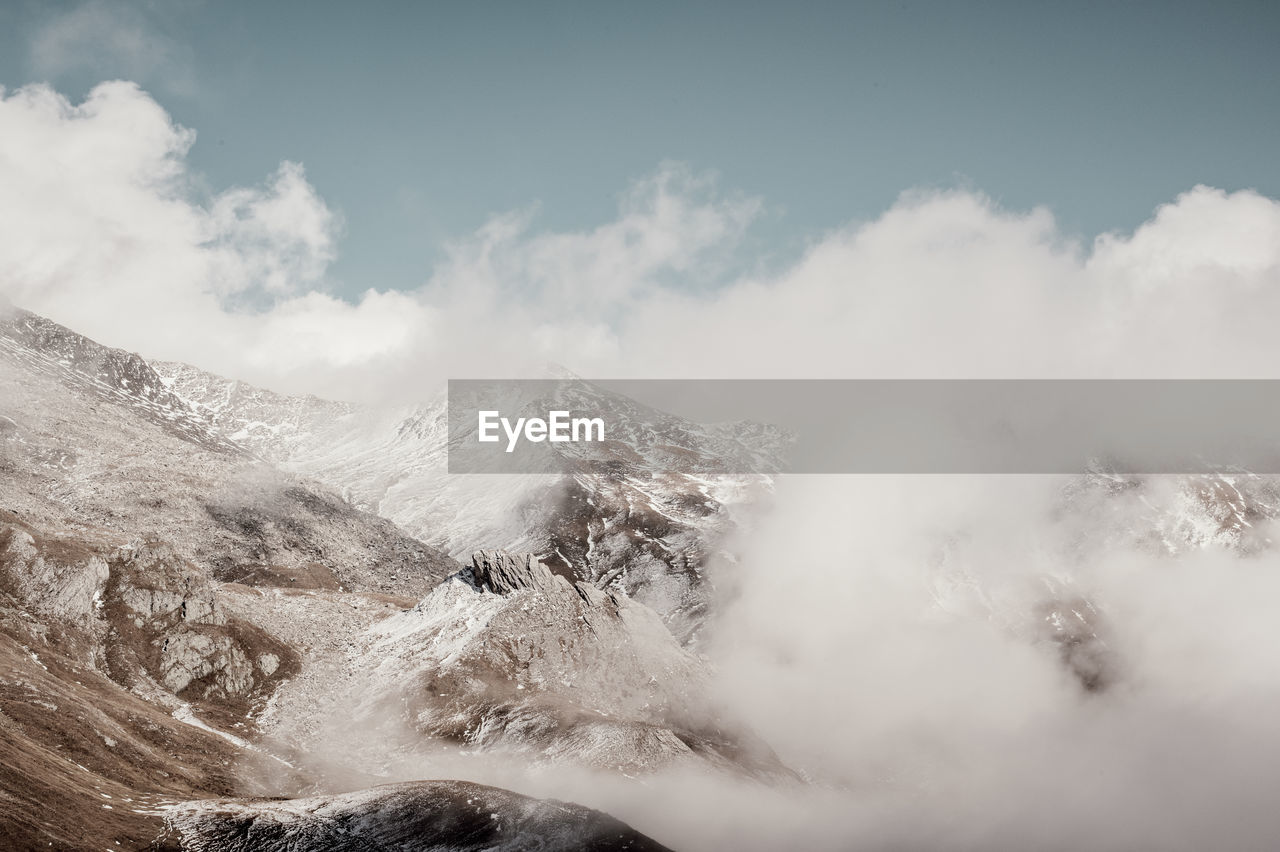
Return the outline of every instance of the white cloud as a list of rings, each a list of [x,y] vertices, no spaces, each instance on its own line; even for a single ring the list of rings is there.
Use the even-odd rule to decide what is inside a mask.
[[[283,162],[266,187],[256,189],[238,188],[222,193],[212,203],[207,223],[208,235],[207,244],[216,249],[219,268],[215,273],[214,288],[224,294],[240,292],[249,287],[257,287],[273,295],[291,295],[320,280],[335,256],[336,218],[306,179],[303,168],[295,163]]]
[[[43,85],[8,93],[0,103],[0,228],[0,284],[13,300],[107,342],[287,389],[339,394],[426,396],[447,376],[524,375],[555,361],[588,376],[1267,376],[1280,371],[1270,320],[1280,309],[1280,204],[1254,193],[1196,187],[1161,208],[1132,234],[1107,234],[1088,246],[1066,239],[1047,210],[1007,211],[975,192],[909,192],[878,218],[817,236],[799,259],[778,271],[742,274],[741,238],[762,210],[761,200],[724,194],[714,180],[670,163],[626,190],[615,219],[582,231],[540,231],[533,209],[504,215],[448,247],[447,257],[415,292],[366,292],[355,304],[332,296],[324,276],[337,251],[340,223],[297,164],[285,163],[261,184],[200,198],[185,159],[195,134],[178,126],[152,98],[130,83],[106,83],[77,106]]]
[[[490,329],[483,350],[468,353],[491,369],[517,363],[519,352],[563,363],[589,375],[810,377],[819,376],[1260,376],[1280,372],[1267,322],[1280,306],[1280,204],[1251,192],[1226,193],[1198,186],[1164,207],[1132,235],[1108,234],[1086,247],[1063,237],[1047,209],[1011,213],[973,192],[908,193],[878,219],[820,236],[796,263],[772,275],[742,276],[709,288],[695,284],[717,278],[725,249],[736,242],[759,203],[678,196],[664,202],[673,207],[696,204],[701,208],[664,216],[656,203],[640,218],[625,207],[618,222],[581,234],[538,234],[516,227],[495,228],[454,249],[454,262],[436,272],[425,294],[457,321]],[[662,235],[667,253],[647,253],[615,233],[642,225]],[[597,299],[591,283],[604,279],[609,299]]]
[[[334,256],[339,221],[306,180],[302,166],[286,162],[260,187],[236,187],[203,201],[195,191],[185,158],[196,134],[175,124],[157,103],[132,83],[112,82],[98,85],[81,105],[73,105],[47,86],[32,86],[0,96],[0,234],[0,285],[15,303],[48,315],[102,341],[161,357],[180,357],[233,373],[248,371],[264,381],[286,375],[303,365],[315,371],[377,356],[398,340],[393,329],[415,315],[414,304],[385,309],[397,296],[372,294],[364,305],[354,306],[323,293],[323,274]],[[369,329],[371,318],[381,315],[386,327]]]
[[[91,321],[99,311],[124,327],[126,339],[142,342],[129,313],[150,299],[156,299],[155,309],[164,310],[168,297],[186,281],[200,281],[205,277],[207,261],[198,249],[204,238],[204,215],[185,199],[185,155],[195,135],[173,124],[164,110],[130,83],[108,83],[95,88],[82,105],[74,106],[45,86],[26,87],[0,99],[0,184],[6,188],[0,208],[0,226],[6,238],[0,252],[0,272],[13,300],[36,309],[53,308],[69,319]]]
[[[1191,549],[1177,557],[1143,545],[1141,532],[1154,511],[1169,510],[1178,488],[1107,500],[1104,521],[1063,510],[1061,478],[1047,477],[783,477],[774,510],[736,544],[742,560],[714,576],[736,589],[712,631],[725,702],[748,716],[783,758],[824,782],[810,809],[779,796],[773,813],[736,794],[717,808],[740,827],[731,842],[686,843],[687,848],[934,849],[1264,849],[1273,846],[1280,817],[1262,802],[1280,780],[1280,745],[1270,709],[1280,686],[1280,629],[1271,604],[1280,590],[1276,553],[1243,558],[1223,548]],[[1120,671],[1120,682],[1103,693],[1085,694],[1061,665],[1053,643],[1040,642],[1038,604],[1056,595],[1087,597],[1102,613],[1101,633]]]
[[[159,85],[171,92],[190,94],[194,88],[187,49],[161,31],[148,16],[148,8],[144,5],[102,0],[89,0],[71,9],[52,16],[35,32],[30,45],[30,65],[36,75],[49,80],[57,80],[69,72],[88,71],[99,77],[119,77]]]

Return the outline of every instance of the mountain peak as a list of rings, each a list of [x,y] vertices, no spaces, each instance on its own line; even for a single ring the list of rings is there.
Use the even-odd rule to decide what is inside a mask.
[[[34,371],[89,393],[96,397],[127,408],[183,439],[223,453],[246,455],[244,449],[213,431],[209,423],[169,389],[156,370],[138,354],[104,345],[35,313],[10,306],[0,309],[0,353]]]
[[[471,571],[476,586],[501,595],[525,589],[550,590],[556,581],[556,576],[531,553],[513,554],[503,550],[481,551],[473,553]]]

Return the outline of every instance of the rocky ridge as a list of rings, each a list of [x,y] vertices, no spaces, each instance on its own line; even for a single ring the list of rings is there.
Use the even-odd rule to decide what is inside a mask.
[[[187,803],[170,808],[165,815],[169,835],[155,846],[160,850],[200,852],[343,852],[354,848],[431,852],[618,852],[663,852],[667,848],[603,813],[573,804],[530,798],[493,787],[457,781],[426,781],[382,786],[356,793],[289,800],[218,800]]]
[[[317,790],[323,779],[273,750],[262,736],[293,684],[311,682],[331,689],[347,671],[343,643],[402,613],[447,575],[457,575],[458,564],[306,477],[281,472],[210,425],[208,417],[168,391],[141,358],[97,345],[34,315],[14,310],[0,320],[0,671],[0,839],[12,847],[137,848],[161,835],[163,815],[201,811],[200,830],[177,835],[178,849],[237,848],[227,836],[202,834],[217,808],[252,805],[178,806],[185,800]],[[551,848],[661,848],[622,825],[584,809],[491,791],[486,808],[512,815],[498,840],[518,849],[555,840]],[[448,793],[463,782],[431,782],[412,795],[363,794],[328,799],[334,814],[396,837],[424,830],[429,820],[492,846],[496,836],[469,833],[469,808]],[[492,600],[528,593],[552,575],[528,559],[494,571],[489,587],[513,584],[506,595],[484,592]],[[552,822],[527,818],[542,808]],[[475,615],[461,610],[464,628]]]
[[[554,574],[532,555],[489,551],[475,553],[471,566],[445,581],[413,608],[375,622],[352,636],[343,670],[353,673],[342,690],[299,679],[279,689],[267,714],[270,735],[288,744],[282,750],[305,756],[318,742],[334,743],[323,719],[344,719],[346,758],[338,762],[374,767],[387,742],[403,743],[397,754],[398,767],[431,764],[430,754],[444,746],[519,754],[525,761],[574,764],[635,774],[683,764],[707,766],[734,773],[780,778],[793,777],[770,750],[710,699],[708,663],[679,645],[655,612],[625,596]]]
[[[107,547],[119,547],[138,537],[162,540],[216,580],[271,585],[365,589],[419,596],[458,567],[447,556],[407,535],[392,522],[360,510],[324,486],[300,476],[281,472],[215,431],[207,420],[165,389],[158,375],[138,357],[99,346],[60,326],[22,311],[0,322],[0,505],[44,532],[65,531]]]
[[[622,429],[595,457],[569,459],[568,472],[554,475],[450,475],[447,471],[448,413],[443,395],[415,406],[376,408],[273,393],[174,362],[152,364],[171,392],[205,417],[221,435],[243,443],[264,458],[327,483],[364,508],[391,519],[417,537],[461,559],[482,546],[532,552],[556,573],[621,590],[657,610],[680,641],[695,644],[713,587],[704,570],[725,539],[772,491],[767,476],[722,474],[726,459],[744,454],[777,457],[786,439],[775,430],[738,424],[702,425],[669,415],[581,381],[563,383],[554,406],[609,414]],[[531,410],[551,404],[548,400],[529,400]]]

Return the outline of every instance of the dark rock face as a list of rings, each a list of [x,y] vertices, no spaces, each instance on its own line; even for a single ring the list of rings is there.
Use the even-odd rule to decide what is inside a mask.
[[[523,589],[550,591],[555,585],[555,576],[530,553],[520,554],[510,554],[504,551],[477,551],[472,558],[472,575],[476,585],[494,593],[503,595]]]
[[[1047,601],[1040,606],[1038,613],[1041,617],[1041,635],[1055,646],[1062,663],[1088,692],[1102,692],[1118,678],[1118,661],[1109,649],[1102,635],[1104,626],[1100,613],[1088,599],[1076,597],[1064,600]]]
[[[484,785],[455,781],[421,781],[380,787],[342,795],[289,800],[228,800],[184,803],[169,811],[166,820],[170,831],[153,847],[168,852],[341,852],[354,849],[447,852],[572,852],[614,852],[662,852],[667,848],[608,815],[574,804],[535,799]]]

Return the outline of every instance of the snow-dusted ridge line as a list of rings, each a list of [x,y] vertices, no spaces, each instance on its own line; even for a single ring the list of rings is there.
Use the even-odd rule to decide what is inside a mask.
[[[617,588],[655,608],[682,639],[694,641],[708,599],[702,567],[717,551],[718,542],[739,523],[739,514],[770,495],[773,483],[762,476],[652,475],[653,465],[620,454],[618,472],[605,475],[585,471],[556,476],[520,475],[465,476],[447,474],[447,399],[444,393],[420,405],[379,408],[274,393],[180,364],[160,362],[153,365],[169,391],[209,419],[214,427],[274,463],[327,483],[360,507],[384,516],[425,542],[463,560],[475,549],[491,547],[533,552],[559,572]],[[615,437],[626,445],[661,454],[668,443],[710,459],[744,451],[740,437],[721,426],[706,427],[667,415],[579,381],[565,383],[563,407],[579,411],[609,411],[617,416],[622,429]]]

